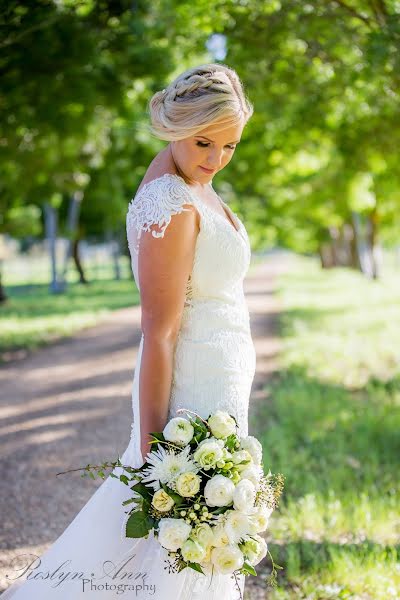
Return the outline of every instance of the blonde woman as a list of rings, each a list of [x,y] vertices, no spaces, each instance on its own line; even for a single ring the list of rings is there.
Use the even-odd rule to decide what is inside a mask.
[[[123,464],[140,467],[149,449],[149,433],[162,430],[180,408],[190,409],[205,418],[218,409],[234,414],[239,426],[239,435],[248,435],[248,402],[255,369],[255,352],[250,330],[249,315],[243,291],[243,281],[249,267],[251,251],[245,226],[213,189],[213,177],[231,161],[253,109],[234,70],[223,64],[204,64],[187,70],[151,98],[149,105],[152,133],[169,143],[152,161],[128,209],[126,224],[134,278],[140,291],[142,316],[141,323],[142,333],[132,387],[133,421],[130,443],[121,459]],[[124,537],[124,511],[121,504],[129,495],[119,481],[108,477],[64,532],[41,558],[40,567],[25,565],[32,579],[23,583],[21,578],[2,595],[2,600],[62,600],[136,598],[154,598],[158,600],[231,600],[243,598],[244,577],[214,572],[211,577],[187,568],[178,573],[174,570],[166,550],[155,539],[152,531],[147,539],[133,540]]]

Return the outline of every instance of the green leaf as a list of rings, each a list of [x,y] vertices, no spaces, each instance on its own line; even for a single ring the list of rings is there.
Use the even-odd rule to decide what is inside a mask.
[[[139,482],[130,487],[132,490],[136,492],[144,498],[150,501],[151,501],[152,497],[152,493],[151,492],[146,486],[146,485],[141,482]]]
[[[200,572],[200,573],[204,574],[204,572],[199,564],[192,562],[188,562],[187,565],[189,567],[196,571]]]
[[[151,432],[150,434],[154,439],[155,440],[159,441],[164,442],[166,441],[164,436],[163,433],[159,432]]]
[[[175,492],[165,484],[161,482],[160,483],[163,489],[174,501],[176,505],[176,506],[180,506],[181,504],[185,502],[185,498],[184,498],[177,493]]]
[[[130,498],[122,502],[122,505],[125,506],[131,503],[136,502],[137,502],[137,499],[135,498]]]
[[[246,561],[244,561],[242,568],[245,572],[252,575],[257,576],[257,573],[253,566],[248,562]]]
[[[147,535],[152,528],[154,527],[155,521],[145,513],[142,511],[134,511],[130,516],[126,524],[126,537],[131,538],[141,538]]]
[[[212,513],[213,514],[221,514],[225,512],[230,509],[232,508],[227,506],[226,506],[224,507],[220,507],[214,510],[210,511],[208,511]]]

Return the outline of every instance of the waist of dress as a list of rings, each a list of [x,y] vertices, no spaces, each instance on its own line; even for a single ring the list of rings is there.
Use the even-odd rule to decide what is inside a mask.
[[[195,339],[199,339],[210,338],[211,335],[225,332],[245,334],[250,335],[250,320],[248,308],[244,297],[239,297],[236,301],[230,302],[221,299],[207,298],[194,298],[190,299],[190,304],[185,305],[183,310],[180,331],[180,336]]]

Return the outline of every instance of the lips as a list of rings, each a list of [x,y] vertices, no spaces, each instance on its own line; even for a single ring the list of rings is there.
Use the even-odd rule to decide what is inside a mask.
[[[208,169],[202,166],[199,167],[201,168],[206,172],[210,174],[211,174],[215,171],[212,169]]]

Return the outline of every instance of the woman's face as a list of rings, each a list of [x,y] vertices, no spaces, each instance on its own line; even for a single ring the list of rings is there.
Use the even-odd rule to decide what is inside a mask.
[[[241,137],[244,125],[241,124],[227,127],[218,131],[216,125],[203,129],[195,135],[189,137],[182,140],[170,142],[170,148],[175,164],[188,181],[195,183],[206,184],[211,181],[218,171],[222,170],[231,160],[236,146],[239,142]]]

